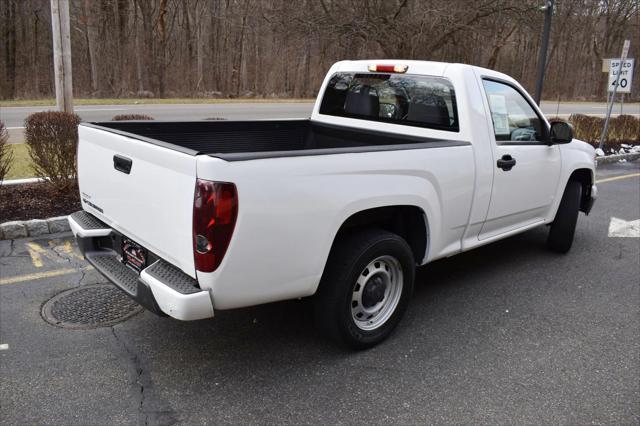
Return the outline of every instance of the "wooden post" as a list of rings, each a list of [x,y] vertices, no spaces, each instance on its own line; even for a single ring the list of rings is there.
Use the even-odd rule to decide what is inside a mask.
[[[69,11],[69,4],[68,0],[50,0],[51,4],[54,60],[54,68],[56,99],[57,110],[73,113],[72,65],[71,60],[70,26]]]

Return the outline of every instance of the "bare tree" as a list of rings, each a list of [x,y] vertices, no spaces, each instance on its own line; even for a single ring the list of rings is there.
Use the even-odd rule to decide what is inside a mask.
[[[17,49],[16,42],[16,0],[8,0],[2,3],[4,21],[2,27],[4,29],[3,33],[4,45],[4,56],[5,83],[3,92],[7,92],[4,97],[12,98],[16,96],[16,53]]]
[[[543,15],[539,9],[539,0],[298,0],[71,0],[72,40],[75,90],[78,96],[211,96],[308,97],[314,95],[328,67],[337,60],[387,57],[394,58],[461,62],[486,66],[510,74],[532,90]],[[567,99],[603,99],[606,94],[606,75],[601,70],[602,59],[617,56],[624,38],[632,39],[631,58],[640,50],[640,20],[638,0],[564,0],[556,2],[543,96]],[[52,96],[51,38],[48,2],[41,0],[0,0],[0,73],[0,98]],[[640,91],[634,91],[631,99],[640,100]]]
[[[91,86],[91,94],[95,96],[95,95],[99,94],[100,86],[99,87],[100,76],[98,70],[98,55],[97,51],[98,45],[98,33],[96,23],[97,14],[93,7],[96,3],[91,0],[84,0],[83,5],[83,14],[80,19],[84,25],[84,30],[87,49],[87,54],[89,61],[89,66]]]

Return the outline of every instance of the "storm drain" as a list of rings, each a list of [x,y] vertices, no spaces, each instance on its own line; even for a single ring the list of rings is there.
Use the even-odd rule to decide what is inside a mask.
[[[60,327],[78,329],[86,329],[110,326],[124,321],[142,311],[143,307],[139,305],[120,290],[109,284],[98,284],[96,285],[85,286],[61,292],[45,303],[42,309],[42,317],[49,323]]]

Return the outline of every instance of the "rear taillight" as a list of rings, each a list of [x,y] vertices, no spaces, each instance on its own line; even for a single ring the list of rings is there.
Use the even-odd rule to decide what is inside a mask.
[[[215,182],[198,179],[196,183],[193,212],[193,241],[194,257],[196,270],[203,272],[213,272],[220,264],[226,252],[234,230],[238,211],[238,201],[236,188],[233,183]]]

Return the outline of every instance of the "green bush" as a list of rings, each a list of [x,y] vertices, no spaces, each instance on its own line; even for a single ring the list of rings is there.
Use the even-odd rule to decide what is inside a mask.
[[[9,146],[8,141],[9,135],[4,123],[0,120],[0,182],[2,182],[7,174],[11,166],[13,159],[13,153]]]
[[[112,121],[119,121],[138,120],[154,120],[154,118],[150,116],[143,114],[120,114],[122,115],[117,115],[112,118]]]
[[[42,178],[54,185],[58,190],[67,190],[75,187],[77,177],[76,156],[78,137],[78,126],[81,120],[79,116],[65,112],[50,111],[35,113],[25,119],[25,137],[33,167],[36,177]]]

